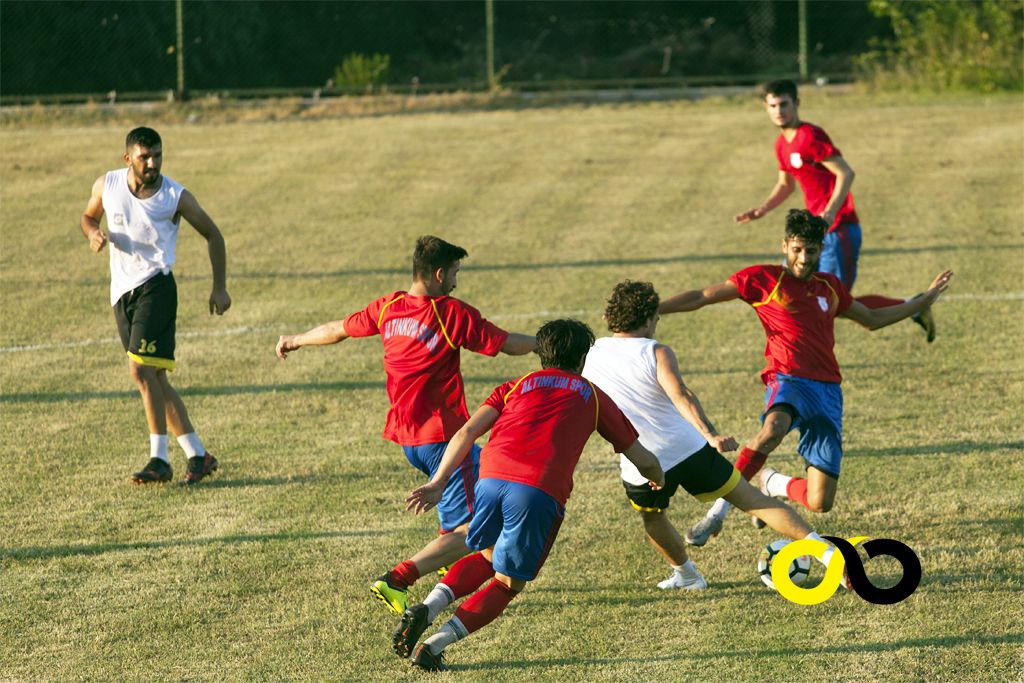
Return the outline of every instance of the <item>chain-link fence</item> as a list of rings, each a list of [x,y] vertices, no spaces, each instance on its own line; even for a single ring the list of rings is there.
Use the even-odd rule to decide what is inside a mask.
[[[3,0],[0,4],[0,90],[5,102],[47,100],[59,95],[137,97],[165,96],[168,91],[227,91],[237,96],[284,91],[344,91],[375,84],[396,90],[488,87],[486,0],[468,2],[428,1],[188,1],[180,2]],[[590,2],[493,0],[494,71],[503,85],[527,89],[572,85],[719,83],[751,83],[771,75],[845,78],[851,74],[851,58],[867,50],[870,37],[893,35],[889,23],[870,14],[866,3],[843,0],[628,1]],[[801,51],[801,23],[806,41]]]

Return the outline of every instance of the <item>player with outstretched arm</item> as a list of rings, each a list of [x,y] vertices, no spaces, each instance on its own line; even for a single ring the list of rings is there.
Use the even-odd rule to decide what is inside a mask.
[[[835,274],[816,272],[828,223],[805,209],[792,209],[787,216],[783,242],[784,264],[752,266],[733,274],[725,282],[700,290],[685,291],[661,301],[659,311],[663,314],[698,310],[703,307],[740,298],[755,309],[767,335],[767,365],[760,375],[767,386],[762,428],[740,453],[735,466],[748,481],[761,470],[767,458],[793,427],[801,430],[798,451],[807,463],[807,478],[788,477],[769,467],[759,474],[763,492],[770,496],[783,495],[814,512],[827,512],[832,508],[838,484],[842,454],[841,428],[843,408],[840,370],[834,354],[834,318],[845,317],[873,330],[898,322],[931,306],[946,289],[953,274],[949,269],[939,274],[922,296],[896,305],[872,310],[855,300]],[[687,532],[687,542],[700,546],[719,533],[731,503],[720,498],[704,518]],[[755,526],[764,526],[755,516]]]
[[[477,309],[448,295],[457,287],[457,275],[467,250],[430,235],[417,239],[413,257],[413,282],[408,291],[397,291],[372,301],[366,308],[344,319],[327,323],[301,334],[280,336],[275,352],[282,359],[303,346],[333,344],[355,337],[381,335],[388,394],[391,403],[382,437],[401,445],[409,462],[429,477],[433,477],[448,443],[469,418],[464,395],[464,383],[460,370],[460,352],[462,348],[493,357],[500,352],[519,356],[536,350],[534,337],[505,331],[483,318]],[[399,615],[407,608],[407,589],[425,574],[442,569],[467,554],[466,533],[474,508],[473,488],[477,478],[480,448],[476,446],[459,467],[459,476],[450,479],[438,507],[440,534],[420,551],[371,583],[371,592]]]

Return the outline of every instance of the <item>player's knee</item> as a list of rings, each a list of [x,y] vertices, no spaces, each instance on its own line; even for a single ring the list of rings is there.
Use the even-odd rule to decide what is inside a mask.
[[[807,508],[813,512],[820,513],[826,513],[832,510],[833,504],[833,498],[821,496],[816,497],[812,495],[810,491],[808,491],[807,500]]]

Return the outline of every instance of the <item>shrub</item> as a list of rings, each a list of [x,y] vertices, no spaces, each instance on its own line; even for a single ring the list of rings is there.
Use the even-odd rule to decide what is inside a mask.
[[[367,86],[369,91],[372,87],[386,83],[388,70],[391,56],[376,54],[371,58],[357,53],[353,53],[344,59],[342,65],[335,68],[335,83],[337,87],[356,87]]]

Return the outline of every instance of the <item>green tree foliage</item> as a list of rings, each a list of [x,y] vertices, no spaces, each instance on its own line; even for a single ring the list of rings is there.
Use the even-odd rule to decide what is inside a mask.
[[[360,87],[365,86],[369,89],[376,85],[387,83],[387,74],[390,62],[390,55],[375,54],[371,57],[367,57],[362,54],[354,53],[344,59],[342,65],[335,68],[335,84],[339,87]]]
[[[990,92],[1000,90],[1024,90],[1024,0],[873,0],[867,4],[874,15],[891,20],[894,37],[886,40],[871,39],[872,50],[858,57],[856,64],[865,81],[879,89],[906,89],[940,91],[969,91]]]

